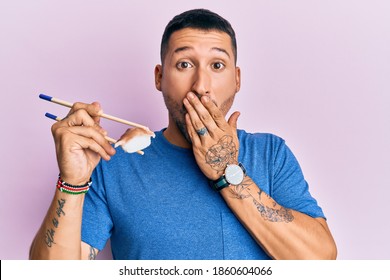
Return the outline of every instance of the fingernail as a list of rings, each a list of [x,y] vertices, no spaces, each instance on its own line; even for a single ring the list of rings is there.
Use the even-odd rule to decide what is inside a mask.
[[[187,98],[193,99],[195,97],[193,93],[189,92],[187,96],[189,97]]]

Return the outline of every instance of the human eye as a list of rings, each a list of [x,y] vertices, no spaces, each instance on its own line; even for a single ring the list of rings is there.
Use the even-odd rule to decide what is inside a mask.
[[[221,62],[216,62],[212,64],[212,68],[215,70],[223,70],[221,69],[225,68],[225,64]]]
[[[180,69],[185,69],[192,68],[193,66],[192,64],[186,61],[180,61],[182,62],[178,62],[176,65],[177,68]]]

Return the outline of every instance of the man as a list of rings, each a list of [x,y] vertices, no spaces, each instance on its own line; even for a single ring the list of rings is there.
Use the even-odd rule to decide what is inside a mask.
[[[156,137],[143,156],[116,151],[104,138],[106,133],[99,125],[100,105],[76,103],[66,119],[53,125],[52,130],[55,141],[60,174],[54,199],[31,247],[30,257],[34,259],[94,259],[110,237],[113,259],[336,259],[336,247],[321,209],[311,196],[297,161],[282,139],[270,134],[250,134],[236,128],[239,112],[234,112],[226,122],[225,117],[240,87],[240,69],[236,65],[237,56],[235,34],[229,23],[218,15],[207,10],[200,9],[185,12],[173,18],[166,28],[161,43],[161,64],[155,67],[155,86],[162,93],[169,113],[168,127],[156,133]]]

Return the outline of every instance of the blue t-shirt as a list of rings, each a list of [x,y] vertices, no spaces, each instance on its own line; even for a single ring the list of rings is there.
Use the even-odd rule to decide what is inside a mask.
[[[144,155],[124,153],[120,148],[110,161],[101,161],[92,174],[93,184],[85,198],[82,227],[82,240],[101,251],[104,247],[110,237],[113,259],[271,259],[254,240],[234,215],[220,194],[211,189],[206,178],[197,165],[192,150],[173,145],[166,140],[162,131],[157,132],[150,146],[144,150]],[[293,209],[313,217],[324,217],[323,213],[316,201],[310,194],[297,160],[281,138],[271,134],[251,134],[238,129],[238,137],[240,142],[239,161],[245,166],[247,173],[260,188],[272,197],[282,206]]]

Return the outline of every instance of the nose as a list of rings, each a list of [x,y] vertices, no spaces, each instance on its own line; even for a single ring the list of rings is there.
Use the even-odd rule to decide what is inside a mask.
[[[195,73],[193,82],[191,90],[192,92],[200,97],[203,95],[210,95],[211,93],[211,78],[207,70],[203,69],[200,66]]]

